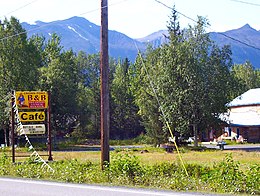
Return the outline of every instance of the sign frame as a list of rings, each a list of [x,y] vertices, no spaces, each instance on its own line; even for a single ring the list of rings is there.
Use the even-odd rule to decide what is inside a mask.
[[[48,92],[44,91],[16,91],[15,94],[15,98],[16,104],[18,107],[18,109],[47,109],[49,104],[49,97]]]

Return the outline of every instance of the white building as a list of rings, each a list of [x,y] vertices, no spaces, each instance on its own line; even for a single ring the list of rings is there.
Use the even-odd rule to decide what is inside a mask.
[[[260,88],[255,88],[257,89],[251,89],[239,96],[229,103],[227,105],[229,109],[227,113],[221,117],[221,118],[229,124],[229,128],[225,128],[226,132],[225,136],[237,139],[242,138],[240,139],[245,139],[249,142],[260,142]]]

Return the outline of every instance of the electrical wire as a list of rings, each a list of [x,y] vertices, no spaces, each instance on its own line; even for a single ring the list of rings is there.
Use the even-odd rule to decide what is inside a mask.
[[[246,46],[260,51],[260,48],[242,41],[240,40],[225,34],[226,33],[218,32],[208,26],[205,27],[227,38],[237,42]],[[20,35],[34,31],[50,25],[54,23],[53,21],[51,24],[46,24],[39,27],[33,28],[29,30],[15,34],[2,38],[0,40],[1,41],[15,37]],[[176,10],[175,10],[178,14],[194,22],[198,22],[196,20]],[[15,10],[8,13],[9,14],[21,9],[39,0],[35,0],[31,2],[21,7],[20,7]],[[100,10],[99,9],[98,7],[97,9],[91,10],[80,14],[79,16],[80,16]],[[172,9],[171,7],[165,4],[158,0],[153,0],[156,2],[166,7],[167,8]],[[107,7],[116,5],[124,2],[129,0],[124,0],[111,4],[110,3]],[[233,1],[250,4],[252,5],[252,4],[252,3],[240,1],[238,0],[230,0]],[[254,5],[259,5],[257,4],[253,4]],[[103,6],[101,9],[104,8]]]
[[[227,38],[237,42],[246,46],[260,51],[260,48],[253,45],[247,43],[235,38],[225,34],[226,33],[218,32],[215,31],[215,30],[208,26],[205,27],[209,29],[212,31],[217,32],[215,33],[219,34]],[[177,13],[190,20],[194,22],[198,22],[196,20],[176,10],[175,10]],[[158,0],[153,0],[156,2],[172,10],[172,8]],[[234,1],[236,0],[232,0]]]
[[[26,30],[23,32],[18,33],[8,36],[1,38],[0,37],[0,41],[6,40],[17,36],[31,32],[42,28],[48,26],[52,25],[60,21],[55,21],[44,25],[42,25],[38,27],[36,27],[26,31]],[[104,8],[117,5],[130,0],[121,0],[121,1],[107,5],[108,6],[103,6],[103,7],[91,10],[88,11],[80,14],[77,16],[81,16],[94,12]],[[39,1],[38,0],[34,0],[33,2],[29,3],[32,4],[35,1]],[[30,5],[28,4],[24,6],[22,7],[24,7],[28,5]]]
[[[239,0],[229,0],[232,1],[236,2],[250,5],[255,6],[259,6],[260,8],[260,4],[248,2]]]
[[[32,1],[20,7],[18,7],[18,8],[3,15],[2,17],[6,17],[5,16],[15,12],[21,9],[23,9],[23,8],[28,6],[36,2],[37,1],[39,0],[35,0],[33,1]]]

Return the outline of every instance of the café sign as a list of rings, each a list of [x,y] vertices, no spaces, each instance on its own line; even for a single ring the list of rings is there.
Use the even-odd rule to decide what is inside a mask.
[[[39,112],[39,111],[37,112],[19,112],[20,120],[22,122],[34,122],[45,121],[45,112],[43,111]]]

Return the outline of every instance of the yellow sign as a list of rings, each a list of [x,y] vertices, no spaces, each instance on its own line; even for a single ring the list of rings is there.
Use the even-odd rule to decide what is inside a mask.
[[[43,112],[19,112],[20,120],[22,122],[32,122],[41,121],[45,121],[45,112],[41,111]]]
[[[16,99],[16,103],[19,109],[41,109],[48,108],[48,93],[45,91],[16,91],[15,95]]]
[[[22,125],[23,129],[21,130],[20,131],[20,135],[26,134],[27,135],[34,135],[41,134],[45,134],[46,128],[45,130],[45,125],[43,124],[33,124],[31,125]]]

